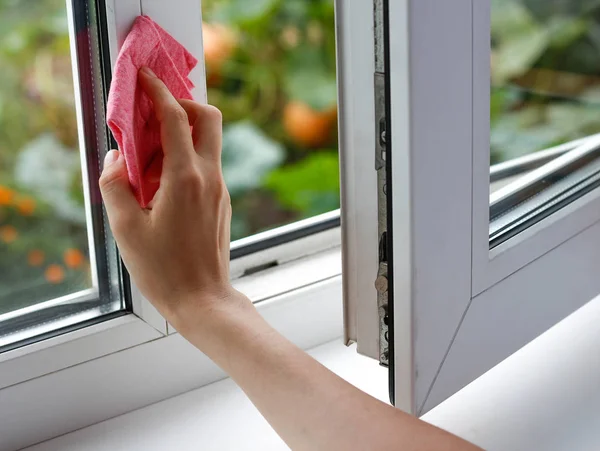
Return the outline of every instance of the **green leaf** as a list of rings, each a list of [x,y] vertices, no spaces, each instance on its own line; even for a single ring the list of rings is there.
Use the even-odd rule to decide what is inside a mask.
[[[306,0],[285,0],[282,4],[281,8],[281,12],[282,16],[294,23],[307,23],[309,15],[308,6]]]
[[[279,2],[279,0],[231,0],[217,5],[211,16],[213,20],[226,23],[245,23],[257,21],[266,17],[272,12]]]
[[[224,177],[228,188],[232,196],[243,194],[247,191],[258,187],[267,173],[282,163],[285,153],[282,145],[272,140],[251,122],[239,122],[225,127],[223,134],[223,146],[222,161]]]
[[[523,0],[524,5],[531,11],[531,13],[541,20],[546,20],[557,15],[564,15],[581,16],[596,8],[600,7],[600,0]]]
[[[492,0],[492,36],[494,44],[494,58],[492,68],[492,79],[495,84],[503,84],[515,77],[521,76],[529,70],[544,53],[549,46],[551,41],[550,30],[534,20],[530,12],[525,6],[514,0]]]
[[[508,40],[516,35],[520,35],[527,34],[540,26],[535,20],[531,13],[520,1],[514,0],[492,0],[491,31],[493,38],[499,40],[500,42]]]
[[[575,18],[576,19],[563,16],[559,16],[551,19],[548,24],[549,34],[551,37],[551,44],[553,48],[564,49],[574,44],[579,39],[585,35],[589,28],[589,24],[586,20]]]
[[[330,109],[335,106],[337,99],[337,88],[335,66],[328,67],[329,62],[321,46],[301,45],[288,55],[286,63],[284,88],[288,99],[299,101],[308,105],[313,109],[319,111]]]
[[[290,99],[300,101],[306,104],[315,110],[320,111],[329,109],[336,105],[337,99],[337,89],[336,78],[322,69],[316,68],[307,68],[288,74],[286,81],[286,93]]]
[[[545,29],[532,29],[529,33],[515,36],[501,44],[496,52],[496,56],[494,66],[493,77],[494,83],[502,84],[511,79],[525,74],[535,63],[542,55],[547,48],[550,42],[550,35]]]
[[[304,216],[312,216],[339,208],[339,170],[338,157],[336,153],[321,151],[316,151],[305,159],[294,164],[276,169],[265,179],[265,187],[273,192],[281,205],[288,209],[301,212]]]

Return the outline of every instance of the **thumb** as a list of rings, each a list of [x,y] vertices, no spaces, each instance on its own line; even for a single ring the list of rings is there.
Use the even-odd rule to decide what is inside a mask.
[[[115,235],[119,235],[127,230],[134,227],[141,216],[143,212],[132,191],[129,183],[125,161],[120,152],[116,150],[112,150],[105,156],[104,168],[99,181],[100,188],[106,209],[109,221]]]

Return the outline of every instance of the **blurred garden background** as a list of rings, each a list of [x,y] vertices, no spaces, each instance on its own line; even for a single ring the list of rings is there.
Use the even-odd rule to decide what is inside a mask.
[[[91,287],[91,279],[77,132],[68,29],[65,0],[0,0],[0,314],[35,303]]]
[[[209,102],[222,109],[224,117],[223,166],[233,205],[232,240],[339,208],[334,11],[332,0],[206,0],[202,2]],[[0,314],[92,286],[84,205],[65,0],[0,0]],[[491,162],[502,161],[600,131],[600,0],[492,0],[492,125]]]
[[[244,237],[260,231],[339,208],[339,177],[337,143],[337,103],[334,11],[333,0],[203,0],[203,42],[207,71],[208,101],[222,110],[224,119],[223,159],[224,175],[232,197],[233,214],[232,239]]]
[[[491,159],[494,164],[572,140],[600,132],[600,0],[492,0],[492,36]]]

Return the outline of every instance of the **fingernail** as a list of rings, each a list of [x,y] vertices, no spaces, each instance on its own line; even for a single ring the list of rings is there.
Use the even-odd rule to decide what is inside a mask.
[[[143,66],[141,69],[142,72],[147,75],[152,77],[156,77],[155,73],[147,66]]]
[[[112,164],[117,160],[119,156],[119,152],[116,150],[110,150],[106,155],[104,161],[104,168],[106,168]]]

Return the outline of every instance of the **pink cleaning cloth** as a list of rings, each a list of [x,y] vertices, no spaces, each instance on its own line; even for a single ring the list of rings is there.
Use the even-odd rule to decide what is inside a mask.
[[[160,133],[160,125],[155,118],[151,101],[138,84],[138,72],[141,67],[148,66],[165,84],[175,98],[192,99],[191,89],[195,86],[188,78],[190,72],[197,65],[197,59],[155,22],[147,16],[138,16],[122,47],[113,73],[107,108],[107,122],[125,158],[130,184],[140,205],[145,208],[153,198],[159,188],[163,157]]]

